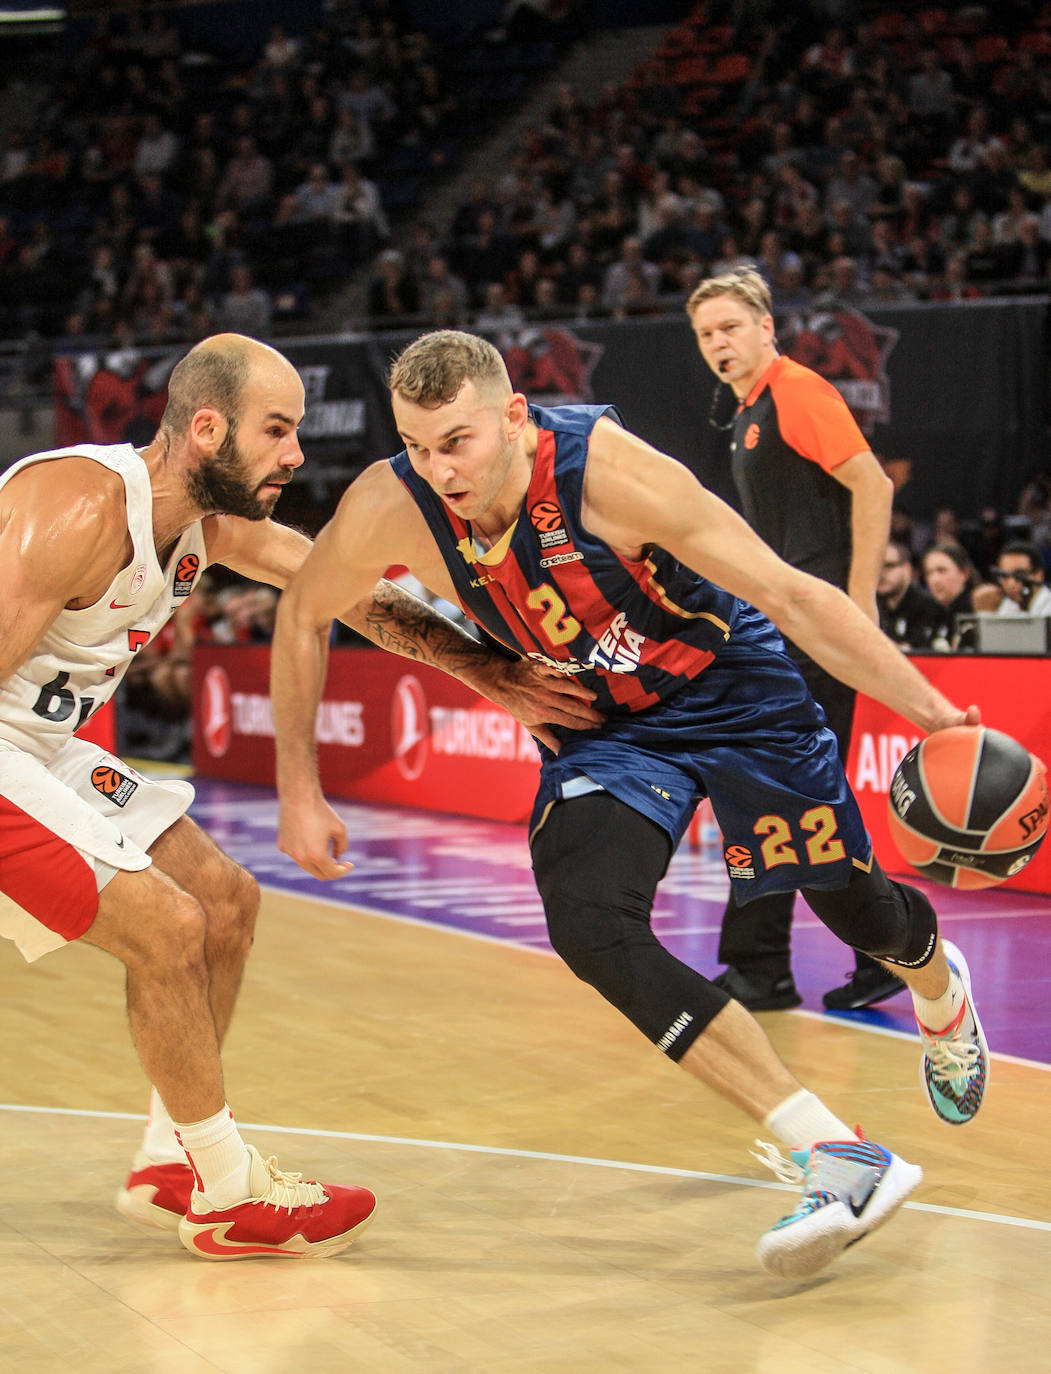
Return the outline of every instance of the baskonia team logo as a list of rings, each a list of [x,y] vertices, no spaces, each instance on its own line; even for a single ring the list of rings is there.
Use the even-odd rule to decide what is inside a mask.
[[[875,323],[859,311],[824,297],[808,311],[793,316],[778,332],[785,353],[797,362],[811,368],[832,383],[842,395],[863,433],[870,435],[877,424],[889,423],[891,416],[891,389],[885,365],[899,338],[899,330]]]
[[[601,345],[579,339],[569,329],[552,327],[542,328],[531,327],[502,337],[499,344],[514,388],[538,404],[548,405],[593,401],[591,376],[603,350]]]

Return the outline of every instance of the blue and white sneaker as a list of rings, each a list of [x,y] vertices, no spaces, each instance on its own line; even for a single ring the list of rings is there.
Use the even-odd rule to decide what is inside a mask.
[[[867,1141],[859,1130],[853,1140],[817,1143],[809,1150],[791,1150],[787,1161],[776,1147],[757,1140],[764,1154],[752,1151],[753,1156],[772,1169],[784,1182],[802,1182],[803,1194],[793,1213],[782,1218],[760,1238],[756,1253],[764,1269],[779,1276],[796,1279],[810,1277],[889,1218],[923,1179],[922,1168],[908,1163],[876,1143]]]
[[[980,1108],[989,1079],[990,1066],[988,1045],[972,999],[970,974],[966,961],[958,948],[950,942],[943,940],[943,948],[953,973],[959,977],[965,994],[958,1013],[949,1026],[938,1032],[931,1031],[917,1020],[923,1051],[920,1066],[920,1080],[926,1091],[934,1112],[941,1120],[953,1125],[968,1124]]]

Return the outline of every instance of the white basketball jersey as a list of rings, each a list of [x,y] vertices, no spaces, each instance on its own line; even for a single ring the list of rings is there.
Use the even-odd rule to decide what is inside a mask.
[[[117,688],[135,654],[150,641],[191,592],[207,563],[204,534],[199,520],[182,534],[165,568],[161,569],[155,548],[152,518],[152,489],[146,465],[135,448],[127,444],[104,446],[86,444],[30,455],[0,474],[0,488],[27,465],[75,455],[87,457],[118,473],[125,483],[128,524],[134,554],[98,601],[85,609],[61,611],[28,661],[0,686],[0,747],[7,742],[46,762]]]

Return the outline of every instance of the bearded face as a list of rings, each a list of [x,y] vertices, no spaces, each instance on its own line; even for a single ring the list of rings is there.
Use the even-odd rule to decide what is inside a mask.
[[[269,473],[260,481],[253,480],[248,459],[237,444],[237,418],[230,418],[227,433],[213,457],[203,461],[187,480],[189,496],[203,512],[238,516],[247,520],[258,521],[269,518],[280,494],[274,487],[285,485],[292,475],[281,470]]]

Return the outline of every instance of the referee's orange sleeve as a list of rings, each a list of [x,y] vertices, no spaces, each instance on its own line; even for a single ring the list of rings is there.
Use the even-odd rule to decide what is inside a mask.
[[[784,441],[804,458],[817,463],[827,472],[854,456],[870,450],[870,446],[853,417],[845,401],[832,384],[818,374],[786,359],[787,366],[779,370],[770,383],[781,435]]]

